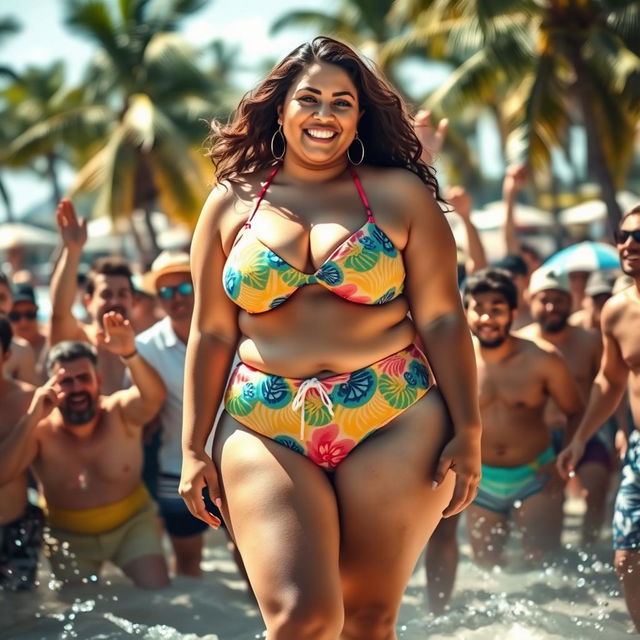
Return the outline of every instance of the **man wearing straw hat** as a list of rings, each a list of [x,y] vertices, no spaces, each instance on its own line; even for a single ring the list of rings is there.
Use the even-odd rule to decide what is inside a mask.
[[[167,316],[136,337],[136,347],[141,354],[159,373],[167,389],[167,396],[158,416],[160,427],[159,472],[155,483],[156,497],[166,529],[170,537],[175,556],[175,570],[177,574],[196,577],[201,575],[200,565],[205,531],[208,525],[191,515],[178,492],[182,461],[181,438],[183,391],[183,383],[186,349],[194,303],[193,288],[188,254],[180,251],[163,251],[153,263],[151,269],[143,278],[142,286],[148,293],[154,293]],[[221,517],[214,504],[208,504],[209,510]]]

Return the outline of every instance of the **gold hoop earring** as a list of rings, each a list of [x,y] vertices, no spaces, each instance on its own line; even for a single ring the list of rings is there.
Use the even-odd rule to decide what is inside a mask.
[[[350,147],[347,151],[347,156],[350,163],[355,166],[362,164],[365,154],[365,149],[364,145],[362,141],[359,137],[357,132],[353,142],[359,142],[361,146],[361,156],[358,162],[354,162],[350,155]]]
[[[275,160],[281,160],[284,158],[286,151],[286,140],[283,134],[281,123],[277,129],[272,136],[270,144],[271,153]],[[274,150],[276,136],[279,134],[282,139],[283,149],[281,154],[277,155]]]

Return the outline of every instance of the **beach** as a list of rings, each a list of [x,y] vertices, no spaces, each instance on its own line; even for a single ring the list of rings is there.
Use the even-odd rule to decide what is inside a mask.
[[[522,569],[517,539],[508,548],[509,564],[504,570],[485,571],[477,567],[470,559],[464,524],[459,527],[461,558],[455,592],[448,613],[436,618],[427,612],[423,558],[418,564],[404,596],[398,627],[398,638],[405,640],[446,640],[552,640],[604,638],[614,640],[631,637],[633,632],[611,563],[610,530],[606,529],[602,542],[589,555],[577,548],[579,519],[583,506],[580,500],[571,500],[566,507],[564,549],[558,558],[533,569]],[[131,638],[150,640],[248,640],[265,637],[259,612],[236,569],[228,549],[224,532],[210,530],[207,534],[202,579],[174,578],[171,587],[157,591],[143,591],[132,586],[115,569],[107,568],[100,582],[59,590],[50,582],[45,559],[40,572],[40,584],[33,593],[3,594],[0,600],[1,638],[9,640],[117,640]]]

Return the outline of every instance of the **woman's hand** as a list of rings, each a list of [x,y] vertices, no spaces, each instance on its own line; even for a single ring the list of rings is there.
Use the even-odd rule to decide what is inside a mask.
[[[212,502],[220,509],[221,502],[217,471],[210,457],[204,452],[187,451],[183,455],[182,473],[178,492],[185,502],[191,514],[216,529],[220,528],[221,520],[206,510],[202,492],[206,485]]]
[[[479,434],[458,433],[447,444],[442,451],[434,477],[433,484],[434,488],[442,483],[446,474],[450,470],[456,474],[456,480],[453,495],[449,504],[443,512],[443,517],[449,517],[458,514],[475,499],[481,475],[481,451]]]

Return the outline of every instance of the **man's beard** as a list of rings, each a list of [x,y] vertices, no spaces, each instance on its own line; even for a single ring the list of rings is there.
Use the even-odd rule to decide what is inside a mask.
[[[634,267],[629,268],[625,268],[625,264],[624,260],[621,260],[621,269],[625,275],[631,276],[632,278],[636,279],[640,278],[640,268]]]
[[[474,333],[480,344],[482,348],[490,349],[494,349],[499,347],[506,341],[510,333],[511,323],[504,328],[503,333],[495,338],[491,340],[486,340],[480,337],[480,332]]]
[[[567,327],[568,321],[568,317],[564,316],[556,320],[551,321],[547,321],[543,318],[537,320],[540,326],[544,332],[552,334],[559,333]]]
[[[71,394],[60,407],[63,416],[66,423],[76,426],[85,424],[92,420],[96,415],[97,405],[96,401],[92,398],[90,394],[85,392],[79,392],[81,393]],[[78,410],[71,406],[69,400],[83,398],[85,397],[89,400],[86,409]]]

